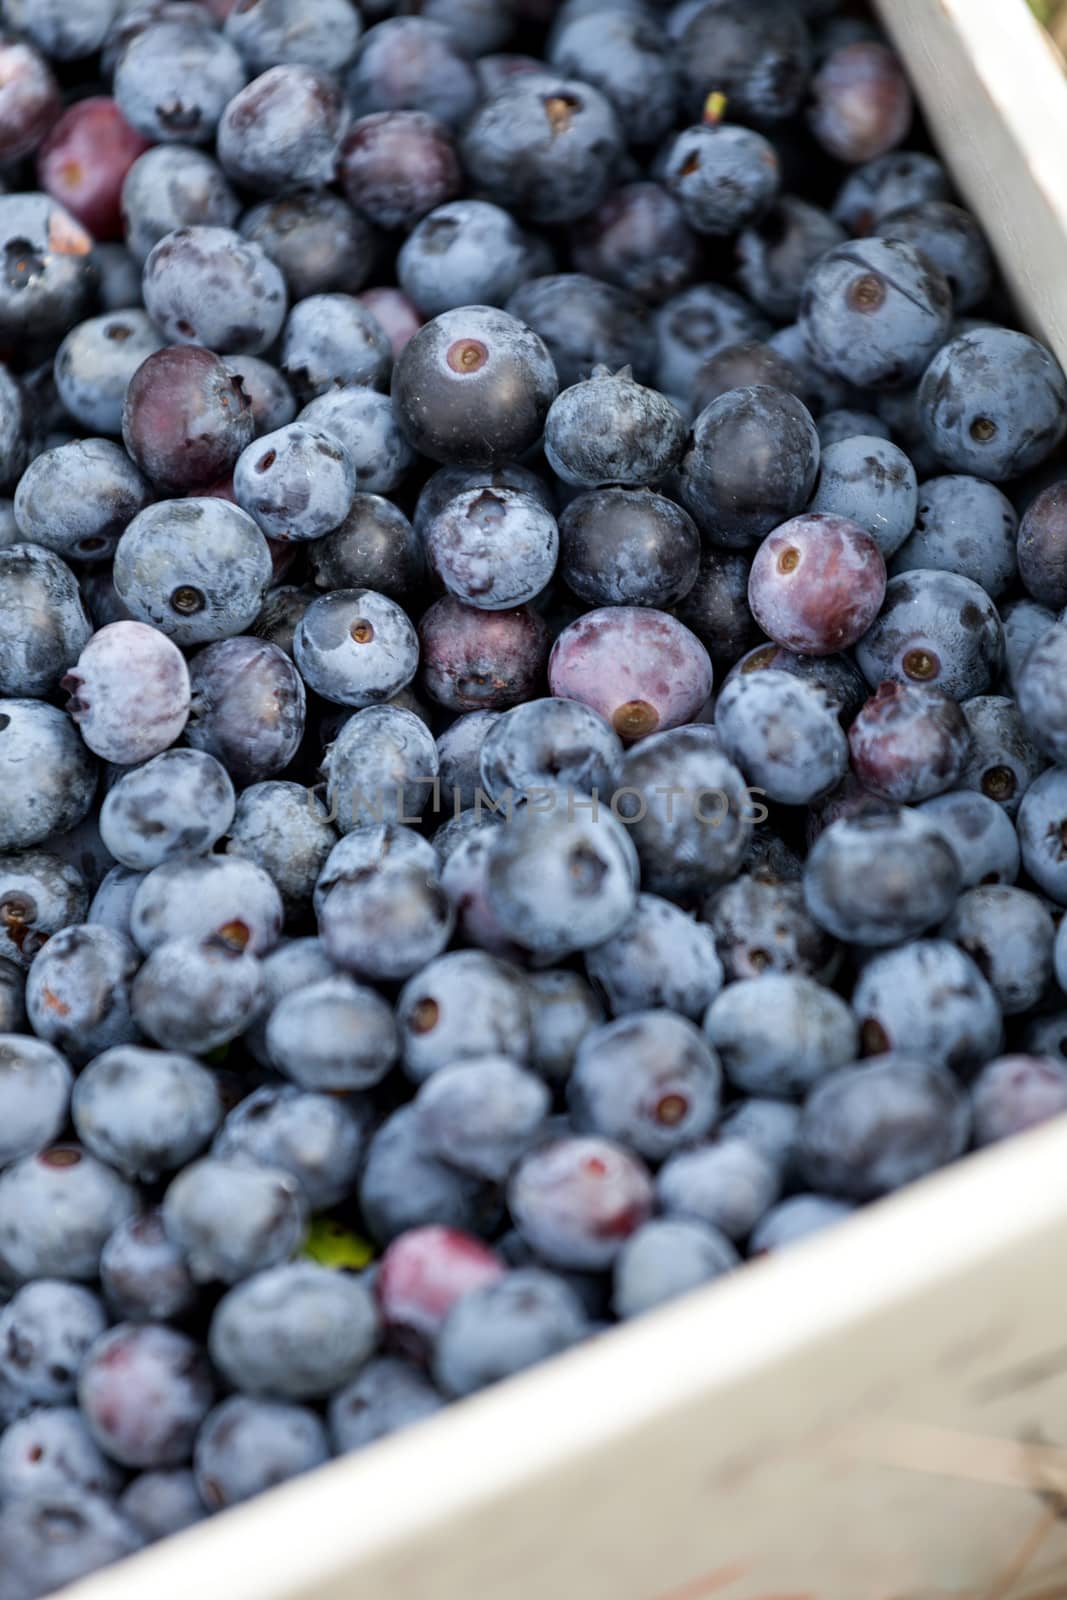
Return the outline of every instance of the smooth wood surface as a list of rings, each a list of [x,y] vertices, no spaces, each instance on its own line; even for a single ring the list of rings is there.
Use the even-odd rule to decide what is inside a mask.
[[[1067,86],[1059,56],[1023,0],[874,0],[875,9],[907,63],[933,137],[967,204],[980,216],[1022,313],[1067,367]]]
[[[340,1462],[77,1587],[83,1600],[1067,1600],[1067,1126],[1054,1126],[967,1161],[780,1258],[746,1267],[731,1279],[368,1451]],[[982,218],[1022,310],[1067,363],[1067,84],[1022,0],[881,0],[879,11],[912,70],[931,127],[967,201]]]

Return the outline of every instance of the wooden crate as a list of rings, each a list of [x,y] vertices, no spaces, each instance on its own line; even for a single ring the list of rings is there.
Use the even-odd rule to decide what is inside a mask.
[[[1067,1126],[1053,1126],[966,1161],[778,1259],[751,1265],[724,1282],[361,1454],[337,1463],[79,1586],[82,1600],[1067,1600]],[[1022,0],[879,0],[884,22],[908,60],[941,151],[989,232],[1024,314],[1067,363],[1067,84]]]

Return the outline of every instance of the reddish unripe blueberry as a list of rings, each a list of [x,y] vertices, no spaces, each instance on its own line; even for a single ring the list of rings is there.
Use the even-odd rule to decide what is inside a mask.
[[[549,682],[552,695],[581,701],[602,714],[620,736],[630,741],[692,722],[712,692],[713,672],[709,655],[694,633],[667,613],[648,608],[618,606],[597,609],[580,617],[559,635],[549,660]]]
[[[910,129],[913,112],[912,94],[900,62],[891,50],[876,41],[861,41],[840,47],[829,55],[812,82],[815,104],[810,117],[813,132],[825,150],[839,161],[855,164],[865,163],[889,152],[902,142]]]
[[[129,385],[123,412],[123,439],[129,453],[149,478],[163,489],[176,494],[198,493],[228,476],[241,452],[253,441],[255,426],[251,404],[241,380],[216,354],[196,346],[170,346],[154,353],[138,368]]]
[[[124,231],[120,204],[123,182],[134,161],[150,147],[148,142],[128,124],[114,100],[100,95],[75,103],[61,116],[38,153],[38,178],[41,188],[66,207],[100,241],[121,239]]]
[[[423,319],[412,301],[399,289],[388,287],[377,287],[363,291],[356,297],[377,319],[389,339],[394,358],[398,357],[408,342],[423,323]]]
[[[463,1295],[504,1275],[506,1267],[493,1250],[476,1238],[457,1229],[443,1226],[426,1226],[408,1230],[391,1243],[382,1256],[375,1278],[374,1289],[391,1348],[416,1360],[427,1356],[450,1308]]]
[[[597,1137],[566,1137],[538,1147],[521,1160],[509,1183],[508,1205],[519,1234],[541,1259],[558,1268],[601,1271],[609,1267],[625,1242],[652,1213],[655,1192],[649,1172],[640,1159],[619,1144]]]
[[[984,1146],[1021,1133],[1067,1111],[1067,1069],[1062,1062],[1047,1056],[1017,1054],[1000,1057],[986,1064],[972,1086],[975,1144]]]
[[[13,162],[37,148],[62,111],[62,101],[58,85],[44,57],[29,44],[8,40],[0,44],[0,163]]]
[[[959,704],[948,694],[937,687],[885,682],[858,714],[848,733],[853,772],[862,785],[894,801],[907,804],[921,802],[953,786],[964,769],[971,741],[969,726]]]
[[[454,710],[505,709],[538,694],[548,652],[549,634],[543,618],[528,606],[492,612],[472,608],[447,595],[426,610],[419,629],[423,682],[427,692],[435,702]]]
[[[755,555],[749,579],[749,604],[758,624],[773,641],[803,655],[826,655],[846,649],[864,635],[877,616],[885,594],[886,570],[883,556],[870,533],[848,518],[826,513],[807,513],[787,521],[767,536]]]

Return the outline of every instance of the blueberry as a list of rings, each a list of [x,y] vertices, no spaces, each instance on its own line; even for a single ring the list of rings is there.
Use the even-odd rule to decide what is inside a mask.
[[[281,349],[281,368],[296,395],[304,404],[331,391],[335,384],[358,384],[384,390],[393,363],[391,347],[384,330],[371,311],[352,295],[334,293],[312,295],[295,304],[286,322]]]
[[[527,1368],[581,1341],[589,1332],[585,1313],[574,1291],[557,1275],[531,1267],[510,1272],[498,1281],[471,1292],[459,1301],[442,1328],[434,1354],[434,1375],[440,1387],[453,1396],[466,1395]]]
[[[975,581],[995,600],[1010,585],[1016,573],[1016,534],[1018,519],[1010,501],[993,485],[979,478],[956,474],[930,479],[919,488],[914,530],[898,550],[891,565],[894,575],[919,568],[946,570]],[[1020,559],[1027,582],[1027,541],[1020,533]],[[1035,549],[1036,561],[1042,561],[1041,553]],[[1067,586],[1062,592],[1067,603]]]
[[[217,1159],[233,1163],[244,1163],[284,1170],[297,1180],[312,1210],[328,1209],[344,1200],[353,1188],[364,1152],[365,1126],[346,1102],[335,1094],[306,1093],[291,1085],[256,1089],[230,1111],[211,1149]]]
[[[477,794],[482,785],[481,752],[489,732],[500,719],[502,714],[494,711],[474,711],[460,716],[438,736],[439,780],[445,808],[451,806],[454,812],[474,807]],[[503,740],[510,763],[511,738]]]
[[[298,914],[310,906],[314,884],[338,835],[329,822],[324,804],[313,791],[295,783],[273,781],[250,785],[240,796],[226,839],[226,852],[252,860],[269,874],[282,896],[288,914]]]
[[[1020,862],[1020,847],[1010,820],[996,803],[984,794],[977,794],[971,789],[960,788],[937,796],[918,807],[919,816],[937,831],[953,851],[962,873],[962,888],[969,888],[980,883],[1013,883],[1018,875]]]
[[[884,606],[877,620],[857,646],[856,659],[873,689],[885,681],[936,685],[960,700],[988,692],[1003,658],[1003,630],[994,603],[978,584],[951,571],[917,570],[889,579]]]
[[[283,770],[295,755],[305,731],[306,698],[303,680],[289,657],[274,644],[244,635],[212,644],[193,658],[190,671],[191,699],[186,739],[190,744],[215,756],[226,768],[237,785],[256,783]]]
[[[702,234],[717,237],[731,236],[758,219],[777,194],[780,176],[779,160],[773,145],[759,133],[737,125],[701,124],[688,129],[676,137],[666,157],[665,181],[680,203],[690,226]]]
[[[447,595],[429,608],[419,625],[423,685],[433,700],[451,710],[503,709],[527,699],[542,680],[548,651],[548,630],[541,616],[527,606],[501,611],[486,612]]]
[[[403,16],[389,19],[370,29],[363,39],[358,58],[347,78],[348,95],[357,116],[396,110],[419,110],[451,126],[464,123],[479,99],[477,80],[471,66],[463,59],[449,30],[428,18]]]
[[[184,1167],[171,1182],[163,1199],[162,1216],[168,1237],[179,1247],[195,1282],[221,1281],[230,1285],[290,1259],[302,1244],[307,1228],[307,1202],[296,1179],[280,1169],[227,1161],[208,1157]]]
[[[72,695],[68,708],[87,746],[103,759],[129,766],[158,754],[180,736],[189,715],[190,695],[189,673],[179,650],[166,636],[150,626],[132,620],[110,624],[95,633],[62,684]]]
[[[691,721],[707,700],[712,688],[712,667],[706,651],[694,634],[668,614],[651,608],[614,606],[590,611],[566,628],[556,641],[549,662],[549,682],[552,694],[586,703],[608,720],[620,737],[632,741]]]
[[[330,818],[343,834],[370,820],[405,822],[417,819],[428,804],[439,768],[436,746],[426,726],[413,713],[390,706],[370,706],[347,719],[325,756],[321,767],[327,781],[327,800]]]
[[[227,1508],[325,1463],[330,1453],[325,1428],[315,1413],[307,1408],[238,1395],[230,1397],[208,1415],[197,1437],[194,1457],[196,1481],[203,1502],[211,1511]]]
[[[239,381],[250,402],[256,434],[260,436],[284,427],[294,420],[297,408],[295,399],[284,377],[269,361],[255,356],[242,354],[228,354],[223,358],[226,365]]]
[[[319,930],[327,953],[338,966],[362,978],[377,981],[397,981],[406,978],[440,954],[449,941],[454,921],[453,909],[437,877],[420,864],[401,861],[366,870],[330,890],[319,914]]]
[[[119,1470],[104,1457],[75,1406],[56,1406],[36,1409],[10,1424],[0,1438],[0,1490],[8,1500],[33,1503],[52,1495],[89,1493],[109,1498],[117,1492],[122,1480]]]
[[[266,1049],[274,1066],[303,1089],[339,1093],[370,1088],[386,1076],[397,1056],[396,1028],[388,1004],[371,989],[339,974],[313,983],[280,997],[271,1012],[266,1031]]]
[[[470,489],[452,501],[432,520],[425,534],[426,553],[431,568],[451,594],[467,604],[483,610],[505,610],[534,599],[551,582],[560,543],[555,519],[535,498],[513,489]]]
[[[11,1600],[37,1600],[139,1550],[144,1542],[139,1531],[103,1496],[67,1492],[49,1494],[29,1504],[19,1499],[8,1503],[0,1513],[0,1556]]]
[[[4,84],[0,93],[0,141],[7,161],[16,161],[32,153],[41,143],[62,112],[62,100],[59,86],[44,55],[27,40],[7,37],[0,46],[0,63]]]
[[[960,777],[970,748],[970,732],[962,709],[950,695],[935,686],[886,682],[864,706],[849,729],[849,745],[854,776],[871,791],[901,803],[918,802],[951,788]]]
[[[432,874],[438,872],[440,864],[435,846],[411,828],[392,822],[368,823],[352,828],[332,848],[316,882],[314,893],[314,908],[318,915],[328,894],[338,883],[367,881],[374,870],[404,862]],[[315,972],[315,978],[332,975],[327,971]],[[311,962],[312,952],[308,947],[307,956]]]
[[[815,484],[819,460],[819,439],[809,412],[793,394],[759,385],[726,393],[703,410],[694,423],[690,443],[681,465],[682,499],[704,533],[717,545],[744,549],[805,508]]]
[[[530,274],[530,255],[526,239],[508,211],[482,200],[452,200],[435,208],[418,222],[397,255],[397,276],[401,287],[423,314],[433,316],[453,308],[470,305],[503,305],[514,291]]]
[[[0,789],[6,798],[4,811],[0,816],[0,850],[24,849],[46,839],[51,835],[64,833],[82,821],[90,809],[97,779],[96,763],[83,743],[71,718],[45,702],[26,699],[0,699]]]
[[[1045,772],[1030,785],[1020,805],[1017,821],[1018,841],[1025,870],[1041,890],[1059,904],[1067,903],[1067,775],[1058,767]]]
[[[173,938],[155,946],[138,974],[131,993],[134,1019],[145,1033],[164,1049],[204,1054],[232,1040],[252,1021],[261,1003],[262,987],[258,960],[243,946],[252,933],[245,923],[226,924],[228,930],[202,941],[196,937]]]
[[[316,540],[338,527],[349,513],[355,491],[356,472],[345,448],[333,435],[297,421],[259,439],[243,451],[234,468],[234,491],[238,502],[267,536],[282,542]]]
[[[122,1514],[145,1540],[152,1541],[167,1538],[203,1520],[206,1514],[191,1472],[176,1469],[144,1472],[135,1476],[119,1498],[119,1507]]]
[[[944,201],[926,200],[891,212],[879,221],[877,232],[881,237],[909,243],[937,264],[949,283],[957,315],[969,311],[986,299],[992,283],[993,263],[991,253],[977,222],[966,210]]]
[[[232,638],[247,629],[258,613],[272,574],[269,546],[251,517],[229,502],[213,498],[194,498],[181,501],[159,502],[138,515],[127,528],[116,551],[114,573],[117,591],[136,617],[157,627],[177,644],[187,646]]]
[[[406,228],[456,197],[460,189],[460,168],[448,127],[423,111],[395,110],[364,116],[356,122],[343,142],[338,173],[350,204],[371,221],[386,229]]]
[[[71,214],[46,195],[39,193],[0,195],[0,240],[4,264],[0,274],[0,334],[8,344],[36,340],[48,343],[58,341],[90,312],[97,281],[92,237]]]
[[[749,558],[743,552],[722,550],[706,542],[701,550],[695,582],[674,606],[678,620],[685,624],[703,643],[715,665],[734,662],[754,643],[758,633],[748,605]],[[571,511],[568,507],[561,520],[564,543],[563,573],[569,583],[568,563],[575,558],[569,557]]]
[[[660,1161],[682,1146],[706,1135],[717,1117],[720,1100],[721,1071],[718,1058],[691,1021],[665,1010],[635,1011],[589,1032],[580,1044],[567,1090],[573,1126],[580,1132],[600,1135],[617,1141],[650,1161]]]
[[[650,380],[654,365],[653,340],[649,314],[637,298],[619,287],[579,272],[534,277],[518,287],[507,302],[507,311],[541,337],[555,365],[561,387],[566,388],[590,377],[596,367],[603,365],[614,371],[629,365],[640,383]]]
[[[577,700],[551,698],[531,700],[497,717],[484,735],[480,758],[481,797],[506,807],[509,795],[514,801],[544,799],[549,789],[601,796],[610,803],[623,755],[622,743],[615,732],[595,710]]]
[[[217,156],[228,177],[243,189],[271,195],[299,185],[323,187],[333,179],[341,141],[348,127],[349,113],[340,85],[331,74],[294,61],[269,68],[230,98],[218,121]]]
[[[711,893],[701,913],[710,926],[727,981],[755,978],[766,972],[791,973],[823,980],[831,976],[838,960],[837,945],[812,918],[805,905],[801,882],[782,881],[772,874],[764,877],[758,872],[746,872]]]
[[[115,65],[113,93],[127,121],[147,139],[159,142],[203,144],[212,140],[224,109],[243,86],[246,74],[239,56],[230,43],[213,30],[193,22],[157,20],[126,43]]]
[[[49,850],[28,850],[0,856],[0,954],[19,968],[28,968],[47,941],[70,924],[79,922],[84,916],[87,904],[87,883],[81,871],[74,863]],[[47,840],[49,844],[62,842]]]
[[[750,1241],[750,1253],[754,1256],[766,1255],[799,1242],[846,1219],[855,1209],[854,1205],[843,1200],[820,1194],[795,1194],[771,1209],[756,1227]]]
[[[882,42],[860,40],[840,45],[825,57],[811,83],[815,102],[808,118],[820,146],[838,161],[857,164],[873,161],[889,152],[906,138],[912,124],[913,100],[900,59]]]
[[[801,1123],[799,1158],[804,1179],[825,1194],[861,1200],[891,1192],[949,1162],[965,1150],[970,1130],[970,1107],[947,1068],[905,1053],[891,1053],[865,1064],[840,1069],[817,1086],[805,1104]]]
[[[820,836],[810,852],[803,879],[806,907],[817,924],[844,941],[877,948],[897,944],[943,920],[952,909],[961,886],[961,867],[954,850],[924,814],[891,807],[882,812],[834,821]]]
[[[975,1144],[986,1146],[1037,1126],[1067,1110],[1067,1070],[1057,1060],[1035,1055],[1007,1055],[987,1063],[971,1085]]]
[[[261,71],[280,63],[298,62],[324,71],[340,71],[356,53],[361,31],[361,16],[349,0],[263,0],[247,0],[244,4],[222,8],[226,18],[223,33],[237,49],[250,71]]]
[[[436,517],[457,498],[473,489],[513,490],[535,500],[547,512],[553,512],[555,505],[554,496],[542,478],[528,468],[515,463],[508,463],[498,468],[472,468],[457,466],[439,467],[429,478],[418,496],[412,520],[416,534],[422,540]]]
[[[589,15],[567,17],[551,37],[548,54],[552,67],[569,77],[592,84],[612,103],[628,142],[641,147],[656,143],[674,126],[677,83],[677,73],[667,37],[650,16],[637,13],[630,15],[620,8],[595,8]]]
[[[613,1267],[613,1308],[622,1321],[642,1314],[706,1284],[741,1264],[735,1247],[717,1228],[693,1218],[666,1218],[649,1220],[626,1242]]]
[[[294,656],[305,682],[323,697],[335,703],[363,707],[391,698],[413,680],[418,664],[418,637],[405,612],[394,602],[369,590],[339,589],[314,601],[298,625],[294,639]]]
[[[993,990],[1006,1017],[1031,1010],[1044,995],[1052,974],[1052,959],[1055,928],[1049,910],[1035,894],[1009,885],[998,884],[977,886],[963,894],[940,932],[957,943],[977,964]]]
[[[328,1415],[330,1435],[335,1451],[344,1453],[362,1448],[434,1414],[442,1408],[444,1400],[427,1378],[412,1364],[390,1357],[382,1357],[371,1360],[354,1382],[331,1398]]]
[[[562,392],[554,402],[545,424],[545,452],[551,467],[564,482],[580,487],[596,487],[614,483],[635,486],[660,481],[679,459],[685,439],[685,423],[675,407],[656,391],[637,384],[625,370],[614,376],[595,368],[592,377]]]
[[[130,985],[138,965],[138,955],[128,937],[107,928],[91,924],[74,924],[51,936],[46,947],[35,959],[27,981],[26,1006],[31,1025],[39,1036],[63,1049],[72,1061],[83,1063],[99,1051],[138,1037],[130,1009]]]
[[[152,1210],[120,1223],[105,1243],[100,1260],[101,1285],[109,1307],[121,1319],[128,1322],[159,1322],[183,1317],[195,1304],[197,1292],[183,1255],[167,1235],[160,1212]]]
[[[951,183],[944,166],[931,154],[910,150],[897,150],[875,158],[859,167],[845,178],[834,201],[833,215],[851,234],[862,235],[879,231],[878,225],[887,217],[901,209],[929,201],[948,201],[951,197]]]
[[[979,696],[963,702],[962,707],[971,735],[971,748],[960,782],[961,786],[977,790],[1000,805],[1010,817],[1015,815],[1025,791],[1044,768],[1045,761],[1025,727],[1015,700],[1008,696]]]
[[[563,1269],[604,1270],[610,1266],[628,1237],[649,1217],[653,1202],[652,1180],[643,1162],[620,1145],[599,1137],[564,1137],[541,1146],[524,1157],[510,1180],[508,1202],[513,1220],[523,1239],[546,1261]]]
[[[299,422],[330,435],[344,447],[354,468],[361,493],[353,501],[348,515],[338,528],[338,534],[355,523],[357,527],[365,526],[369,501],[396,489],[408,475],[415,459],[415,453],[402,432],[389,397],[361,384],[349,383],[331,389],[311,400],[300,414]],[[396,521],[403,515],[397,507],[390,505],[389,512]],[[421,574],[421,568],[413,567],[409,587]],[[321,551],[309,552],[313,564],[321,557]],[[398,554],[396,564],[402,567],[402,557]]]
[[[123,407],[122,430],[127,451],[144,474],[161,490],[179,495],[209,488],[233,467],[242,451],[252,442],[255,426],[251,403],[238,376],[209,350],[186,347],[169,347],[148,356],[130,380]]]
[[[749,1235],[778,1199],[782,1180],[776,1159],[745,1138],[726,1135],[714,1142],[676,1153],[662,1166],[657,1177],[657,1199],[661,1210],[669,1217],[705,1223],[737,1244]]]
[[[143,263],[154,246],[167,235],[187,226],[234,227],[241,207],[218,163],[205,152],[183,144],[159,144],[139,156],[128,171],[122,187],[121,204],[126,246],[137,261]]]
[[[272,948],[279,938],[284,918],[279,893],[268,875],[254,863],[235,856],[210,856],[169,861],[149,872],[135,894],[131,914],[131,930],[135,941],[147,955],[166,942],[182,939],[194,941],[228,937],[236,948],[247,939],[247,949],[258,955]],[[219,971],[230,965],[218,951]]]
[[[115,1325],[92,1346],[80,1375],[79,1397],[82,1414],[98,1444],[114,1460],[129,1468],[156,1468],[182,1465],[191,1459],[196,1432],[213,1404],[213,1384],[208,1364],[200,1348],[189,1337],[162,1324]]]
[[[116,436],[121,432],[122,410],[128,383],[146,358],[162,348],[163,342],[145,313],[138,309],[126,309],[87,319],[71,329],[56,353],[54,372],[57,391],[64,408],[75,421],[90,432]],[[105,480],[124,482],[117,462],[102,449],[102,441],[92,441],[91,458],[109,462],[110,472]],[[65,499],[59,500],[67,519],[84,515]],[[51,495],[62,495],[62,485],[51,485]],[[127,465],[125,477],[138,481],[133,469]],[[52,463],[70,459],[69,455],[52,455]],[[94,494],[101,494],[102,486],[94,484]]]
[[[491,1231],[500,1220],[496,1189],[433,1158],[421,1146],[413,1108],[409,1104],[385,1119],[371,1141],[359,1188],[359,1209],[372,1238],[384,1246],[409,1230],[433,1224],[475,1232]]]
[[[406,295],[398,288],[391,286],[376,286],[362,291],[357,298],[373,314],[387,336],[393,357],[395,361],[422,324],[424,319]]]
[[[816,402],[808,372],[769,342],[750,340],[727,345],[708,357],[697,370],[688,397],[693,412],[698,413],[714,400],[733,389],[759,385],[777,388],[800,396],[814,409]]]
[[[873,239],[837,246],[815,263],[805,282],[801,312],[814,360],[821,367],[863,387],[896,387],[918,378],[949,335],[953,299],[946,279],[934,262],[909,245],[895,240]]]
[[[44,1279],[24,1285],[0,1312],[0,1373],[21,1397],[38,1405],[61,1406],[75,1399],[78,1375],[88,1349],[108,1326],[104,1309],[96,1295],[82,1286],[58,1279]]]
[[[20,1281],[52,1276],[87,1282],[97,1276],[102,1247],[115,1227],[137,1211],[136,1192],[114,1171],[75,1145],[54,1145],[17,1160],[0,1174],[0,1248],[9,1271]]]
[[[0,607],[8,621],[0,645],[0,695],[34,698],[51,694],[89,640],[92,630],[73,572],[59,556],[35,543],[15,543],[0,551]]]
[[[259,1273],[230,1290],[219,1303],[212,1320],[209,1343],[212,1359],[228,1382],[244,1393],[274,1395],[295,1401],[327,1396],[354,1380],[374,1351],[378,1330],[370,1291],[355,1278],[308,1263],[292,1263]]]
[[[865,966],[852,997],[852,1007],[860,1021],[861,1039],[869,1054],[896,1050],[925,1061],[941,1061],[952,1067],[964,1067],[987,1060],[998,1052],[1001,1040],[1001,1007],[997,996],[971,957],[945,938],[920,940],[877,955]]]
[[[680,897],[703,891],[714,881],[726,881],[737,873],[751,837],[751,815],[748,792],[740,771],[725,754],[713,729],[694,726],[674,729],[642,742],[627,753],[620,775],[622,782],[615,795],[616,807],[640,860],[643,887],[652,893]]]
[[[784,193],[755,221],[740,232],[736,247],[739,260],[738,279],[749,298],[766,315],[784,321],[797,317],[801,309],[803,288],[811,268],[829,251],[844,244],[844,230],[825,210],[799,197]]]
[[[710,928],[694,920],[665,899],[642,893],[629,919],[611,939],[585,953],[587,975],[615,1017],[661,1007],[698,1021],[721,988],[724,973]]]
[[[201,751],[174,748],[119,777],[106,794],[100,813],[101,835],[114,858],[126,867],[145,872],[176,856],[206,853],[226,832],[234,818],[235,802],[233,786],[224,767],[212,756]]]
[[[845,772],[848,762],[848,746],[833,706],[825,692],[814,683],[774,669],[733,677],[726,682],[716,704],[715,725],[726,751],[758,791],[783,804],[806,804],[827,793]]]
[[[392,393],[399,420],[415,448],[435,460],[470,467],[497,466],[519,455],[537,442],[558,387],[555,369],[547,348],[535,333],[507,313],[491,307],[471,306],[444,312],[420,329],[406,346],[394,368]]]
[[[429,1155],[474,1177],[502,1183],[525,1151],[539,1140],[550,1105],[550,1093],[542,1081],[504,1054],[472,1057],[442,1067],[424,1082],[414,1100],[414,1126],[419,1144]]]
[[[513,967],[480,951],[454,951],[435,959],[409,980],[399,997],[397,1012],[405,1073],[419,1084],[442,1068],[470,1059],[506,1055],[524,1064],[531,1050],[530,996],[522,975]]]
[[[463,163],[478,187],[499,203],[511,206],[540,224],[572,222],[590,212],[605,196],[622,149],[622,133],[610,101],[589,83],[545,72],[514,77],[477,111],[465,130],[461,143]]]
[[[488,883],[489,905],[504,931],[526,949],[556,957],[601,943],[620,929],[635,905],[638,868],[633,846],[620,822],[602,810],[596,815],[580,816],[569,795],[567,807],[560,803],[550,814],[530,806],[494,836],[490,854]]]
[[[573,264],[582,271],[620,287],[647,302],[660,303],[670,298],[696,275],[700,265],[700,245],[697,235],[689,228],[678,200],[658,182],[631,182],[611,191],[589,216],[577,224],[574,231]]]
[[[0,1108],[3,1112],[0,1142],[0,1167],[7,1167],[46,1148],[66,1124],[73,1078],[69,1064],[59,1052],[46,1042],[22,1034],[0,1034]]]
[[[842,515],[818,511],[790,519],[767,536],[755,554],[749,577],[749,600],[756,622],[776,643],[803,654],[820,656],[833,653],[857,642],[876,619],[886,591],[885,563],[879,546],[860,524]]]
[[[952,470],[998,481],[1018,475],[1042,462],[1059,444],[1067,427],[1067,383],[1059,366],[1044,346],[1025,334],[997,327],[982,326],[953,338],[936,352],[921,380],[918,403],[921,421],[936,454]]]
[[[887,440],[861,435],[848,437],[822,450],[819,477],[810,507],[813,512],[829,512],[852,520],[867,530],[887,560],[902,546],[915,524],[919,492],[914,468],[904,452]]]
[[[163,1172],[179,1169],[206,1147],[220,1123],[222,1108],[217,1086],[209,1073],[189,1057],[122,1044],[98,1055],[78,1078],[73,1095],[72,1120],[83,1145],[103,1161],[128,1176],[152,1182]]]

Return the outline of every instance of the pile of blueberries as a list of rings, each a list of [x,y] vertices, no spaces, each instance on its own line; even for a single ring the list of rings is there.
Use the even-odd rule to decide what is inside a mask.
[[[898,58],[848,0],[138,0],[2,0],[0,51],[0,541],[0,1600],[30,1600],[813,1232],[948,1162],[1067,1111],[1067,379],[1041,343],[1014,329],[988,245],[930,149]]]

